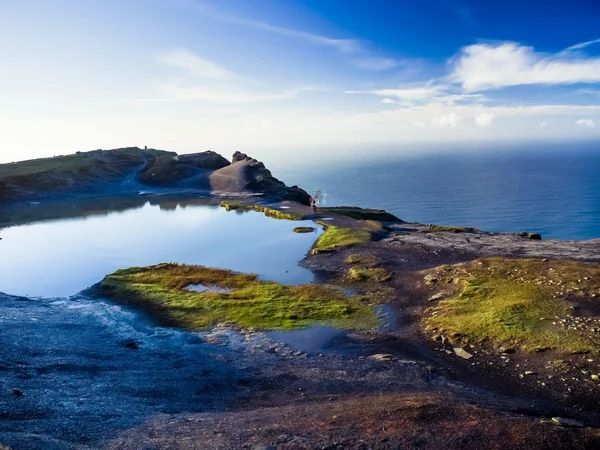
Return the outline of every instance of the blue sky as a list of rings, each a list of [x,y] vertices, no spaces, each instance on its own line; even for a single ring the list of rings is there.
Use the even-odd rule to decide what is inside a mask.
[[[422,144],[441,145],[466,142],[503,143],[589,139],[600,139],[600,3],[596,1],[486,0],[201,0],[0,0],[0,160],[5,161],[91,149],[137,145],[171,149],[182,153],[210,149],[226,153],[238,149],[274,158],[296,152],[302,155],[340,154],[378,147],[405,152]]]

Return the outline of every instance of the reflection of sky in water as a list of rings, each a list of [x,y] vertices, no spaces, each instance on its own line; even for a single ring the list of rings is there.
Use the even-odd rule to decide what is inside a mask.
[[[62,296],[71,295],[101,280],[103,276],[119,268],[150,265],[165,262],[197,264],[259,274],[261,278],[286,283],[301,283],[313,281],[311,272],[296,265],[309,249],[320,232],[299,234],[292,231],[295,226],[313,224],[271,219],[252,211],[242,214],[227,212],[222,208],[201,206],[162,210],[158,207],[147,204],[143,208],[101,216],[39,223],[4,229],[0,246],[0,291],[16,295],[43,296]]]

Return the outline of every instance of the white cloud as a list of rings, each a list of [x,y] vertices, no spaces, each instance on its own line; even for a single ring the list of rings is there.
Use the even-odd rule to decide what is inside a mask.
[[[174,49],[159,55],[158,61],[162,64],[182,69],[194,75],[205,78],[214,79],[223,79],[236,77],[235,75],[226,69],[215,63],[202,58],[191,52],[185,49]]]
[[[548,125],[548,121],[546,120],[545,120],[541,122],[539,126],[543,128],[547,126]]]
[[[400,100],[406,101],[429,100],[442,92],[443,86],[427,86],[422,87],[391,89],[385,89],[369,91],[344,91],[348,94],[371,94],[383,97],[395,97]]]
[[[560,84],[591,83],[600,82],[600,57],[588,57],[568,50],[554,55],[536,52],[533,47],[523,46],[514,42],[505,42],[500,44],[477,44],[465,47],[453,61],[453,68],[450,78],[453,82],[459,83],[467,91],[474,91],[519,85],[542,84]],[[571,47],[579,50],[592,42]]]
[[[390,98],[385,98],[381,100],[381,103],[386,104],[394,104],[397,102]]]
[[[577,126],[579,126],[591,128],[595,128],[596,127],[596,123],[594,120],[590,119],[580,119],[575,122]]]
[[[439,117],[435,117],[432,121],[433,126],[444,127],[448,126],[451,127],[456,128],[461,118],[456,113],[452,112],[450,113]]]
[[[491,125],[495,118],[495,114],[493,113],[484,113],[479,115],[474,118],[475,124],[479,127],[484,128],[482,127],[487,127]]]

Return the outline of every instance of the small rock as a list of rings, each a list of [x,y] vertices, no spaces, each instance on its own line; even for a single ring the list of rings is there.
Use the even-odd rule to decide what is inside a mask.
[[[138,344],[133,340],[128,340],[123,343],[124,347],[129,349],[136,350],[139,348]]]
[[[474,356],[462,348],[457,347],[453,348],[453,349],[456,355],[467,360],[473,357]]]
[[[535,372],[531,371],[525,371],[524,374],[525,376],[534,375],[535,375]]]
[[[592,376],[591,374],[591,379],[594,381],[600,381],[600,379],[599,375],[595,374],[593,374]]]
[[[368,359],[372,359],[371,360],[383,362],[384,361],[395,361],[397,358],[390,354],[375,354],[368,357]]]
[[[24,395],[22,391],[21,390],[17,388],[13,388],[12,391],[13,395],[17,396],[18,397],[22,397]]]
[[[429,302],[441,300],[445,295],[445,293],[437,293],[429,298]]]
[[[576,420],[567,418],[557,417],[552,417],[552,422],[558,425],[565,427],[584,427],[584,425],[580,422]]]
[[[432,284],[437,282],[439,278],[433,275],[426,275],[424,278],[426,284]]]

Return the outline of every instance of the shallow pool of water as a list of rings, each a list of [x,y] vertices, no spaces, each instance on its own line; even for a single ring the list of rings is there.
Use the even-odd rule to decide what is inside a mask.
[[[313,222],[303,222],[272,219],[254,211],[242,212],[228,212],[220,207],[180,205],[167,209],[147,203],[140,208],[98,216],[35,223],[6,228],[0,233],[0,292],[21,296],[59,297],[72,295],[92,285],[116,269],[170,262],[202,265],[258,274],[261,279],[293,284],[306,283],[313,281],[313,274],[297,264],[309,250],[317,236],[313,233],[307,234],[293,233],[295,226],[314,226]]]

